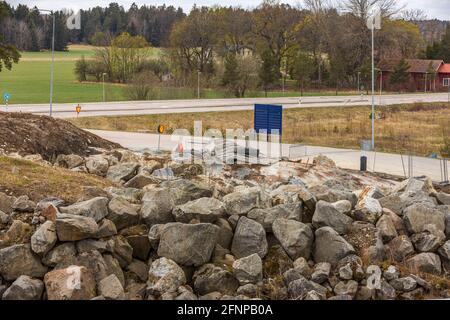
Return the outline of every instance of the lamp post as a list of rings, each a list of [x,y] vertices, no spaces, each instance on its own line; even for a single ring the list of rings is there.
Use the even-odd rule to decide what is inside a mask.
[[[106,100],[105,87],[105,76],[108,74],[104,73],[102,75],[102,81],[103,85],[102,83],[103,89],[103,102],[107,101]]]
[[[49,111],[49,115],[52,116],[53,103],[54,79],[54,63],[55,43],[55,15],[53,11],[54,10],[38,9],[40,8],[36,9],[39,11],[46,12],[50,13],[52,16],[52,55],[51,66],[50,87],[50,92]]]
[[[367,20],[367,26],[371,31],[372,56],[371,58],[372,68],[372,112],[371,116],[372,134],[372,140],[371,138],[372,146],[372,150],[376,149],[375,148],[375,70],[374,47],[374,37],[375,29],[381,29],[381,13],[379,12],[374,15],[369,17]]]
[[[375,68],[375,70],[380,72],[380,76],[379,91],[379,105],[381,105],[382,99],[383,80],[383,73],[382,69],[378,68]]]

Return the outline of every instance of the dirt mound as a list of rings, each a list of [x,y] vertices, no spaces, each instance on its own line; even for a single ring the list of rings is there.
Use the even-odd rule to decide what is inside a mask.
[[[8,113],[0,112],[0,153],[5,153],[16,152],[21,155],[34,154],[41,154],[44,159],[48,161],[52,161],[60,154],[77,154],[81,156],[85,156],[92,153],[92,148],[101,148],[105,149],[120,148],[120,145],[103,139],[93,134],[80,129],[66,121],[45,116],[39,116],[26,113]]]

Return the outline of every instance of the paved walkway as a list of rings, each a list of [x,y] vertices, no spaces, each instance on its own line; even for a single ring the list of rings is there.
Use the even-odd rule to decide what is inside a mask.
[[[293,159],[309,159],[310,162],[316,156],[321,154],[325,155],[334,161],[340,167],[348,169],[359,170],[360,166],[360,157],[363,155],[368,157],[368,170],[401,176],[408,176],[409,168],[408,156],[403,156],[396,154],[368,152],[357,150],[297,145],[286,144],[282,144],[282,152],[283,156]],[[128,148],[132,150],[141,151],[145,149],[157,149],[159,136],[155,134],[124,132],[114,131],[87,130],[106,139],[120,144],[124,147]],[[442,160],[420,157],[412,157],[412,172],[413,176],[417,176],[426,175],[438,182],[442,181]],[[174,149],[179,143],[169,135],[162,135],[160,140],[161,150],[169,151]]]

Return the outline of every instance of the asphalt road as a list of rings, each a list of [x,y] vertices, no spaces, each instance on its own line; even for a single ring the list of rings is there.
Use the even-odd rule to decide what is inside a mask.
[[[103,116],[134,115],[180,113],[224,111],[253,110],[253,104],[281,104],[286,109],[295,108],[318,107],[344,107],[366,105],[371,105],[371,101],[370,96],[321,96],[319,97],[309,97],[264,98],[224,99],[179,100],[127,102],[89,103],[81,104],[81,110],[80,117]],[[375,100],[376,105],[388,105],[421,102],[447,102],[450,96],[446,93],[430,93],[428,94],[406,94],[388,95],[380,97],[378,95]],[[7,111],[14,112],[26,112],[43,115],[49,115],[49,104],[37,104],[35,105],[10,105]],[[60,118],[72,118],[77,116],[75,110],[77,103],[71,104],[53,104],[53,116]],[[4,105],[1,110],[5,111]]]
[[[310,163],[316,155],[320,154],[325,155],[335,161],[336,165],[342,168],[357,170],[360,168],[360,157],[365,155],[368,159],[368,171],[380,172],[400,176],[408,176],[408,156],[395,154],[368,152],[357,150],[322,147],[282,144],[282,150],[283,156],[293,159],[309,159]],[[93,133],[108,140],[121,144],[124,147],[137,151],[142,151],[146,149],[156,150],[158,146],[158,134],[152,134],[113,131],[87,130]],[[420,176],[425,175],[437,182],[441,182],[443,178],[441,174],[441,160],[433,159],[422,157],[413,157],[411,168],[413,176]],[[169,135],[161,135],[160,146],[161,150],[171,151],[177,146],[179,139],[173,138]],[[450,161],[446,161],[450,167]]]

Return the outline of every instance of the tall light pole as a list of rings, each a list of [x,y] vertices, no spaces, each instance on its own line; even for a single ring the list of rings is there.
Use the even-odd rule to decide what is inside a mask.
[[[381,29],[381,13],[376,13],[376,14],[368,18],[367,22],[367,26],[371,31],[372,56],[372,112],[371,117],[372,131],[372,150],[375,150],[375,71],[374,48],[374,37],[375,29]]]
[[[51,65],[50,86],[50,92],[49,111],[49,115],[52,116],[53,102],[54,81],[54,64],[55,44],[55,15],[53,11],[53,10],[40,9],[36,9],[39,11],[51,13],[49,14],[52,15],[52,56]]]

